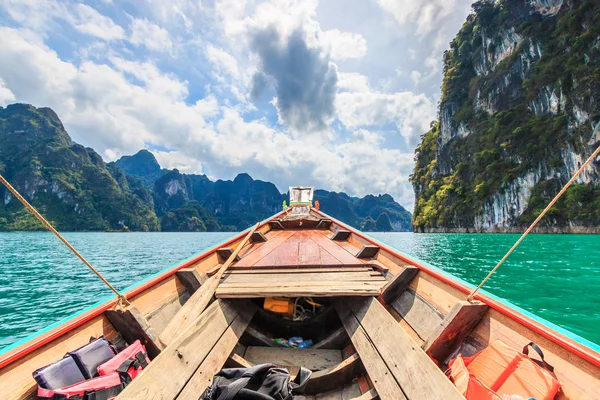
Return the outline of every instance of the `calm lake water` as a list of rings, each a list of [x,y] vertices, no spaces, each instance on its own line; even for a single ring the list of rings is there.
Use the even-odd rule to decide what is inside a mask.
[[[486,290],[600,345],[600,311],[597,306],[600,299],[600,235],[530,235],[486,285]],[[0,348],[11,344],[92,304],[111,293],[95,276],[50,233],[0,233]],[[120,290],[230,237],[231,233],[66,233],[67,239]],[[513,244],[519,235],[505,234],[441,234],[375,233],[373,237],[476,285]]]

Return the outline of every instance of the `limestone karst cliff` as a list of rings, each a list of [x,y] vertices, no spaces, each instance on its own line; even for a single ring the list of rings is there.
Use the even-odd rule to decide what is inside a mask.
[[[416,150],[416,165],[411,179],[417,196],[412,222],[416,231],[517,231],[529,224],[600,143],[600,3],[592,0],[500,0],[474,2],[472,12],[444,55],[444,75],[438,120],[433,122]],[[542,223],[541,231],[595,231],[600,224],[599,160],[595,161],[557,204]]]

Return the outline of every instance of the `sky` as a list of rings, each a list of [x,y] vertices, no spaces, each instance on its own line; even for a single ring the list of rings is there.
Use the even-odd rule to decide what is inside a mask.
[[[470,0],[209,0],[100,0],[88,2],[44,0],[1,0],[0,5],[0,106],[18,102],[55,109],[74,141],[97,150],[107,162],[146,148],[154,153],[163,168],[177,168],[184,173],[203,173],[213,179],[231,179],[243,171],[256,179],[274,182],[283,193],[292,185],[312,186],[358,196],[387,193],[411,211],[415,196],[408,179],[414,164],[414,149],[436,116],[442,77],[442,55],[470,12]]]

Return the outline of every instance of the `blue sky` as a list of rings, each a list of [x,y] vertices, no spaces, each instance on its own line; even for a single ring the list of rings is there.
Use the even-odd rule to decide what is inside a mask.
[[[96,149],[108,162],[146,147],[154,153],[162,166],[190,173],[204,173],[215,179],[231,179],[243,171],[258,179],[272,181],[284,192],[289,185],[306,185],[358,195],[388,193],[410,210],[415,199],[408,178],[413,166],[414,148],[435,117],[441,81],[441,56],[470,11],[470,0],[338,0],[204,1],[174,0],[98,1],[4,0],[0,6],[0,106],[19,101],[52,108],[58,113],[74,141]]]

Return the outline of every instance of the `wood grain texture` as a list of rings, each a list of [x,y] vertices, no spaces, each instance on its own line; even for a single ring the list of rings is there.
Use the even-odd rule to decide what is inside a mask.
[[[225,285],[251,283],[273,283],[302,281],[307,282],[348,282],[353,281],[374,282],[378,282],[382,285],[387,284],[387,280],[378,272],[341,272],[309,272],[300,274],[296,273],[258,274],[248,274],[244,275],[238,274],[229,274],[221,279],[221,285]]]
[[[347,385],[365,371],[360,360],[358,353],[355,353],[338,364],[330,368],[315,372],[310,377],[306,384],[305,393],[310,394],[316,394],[339,389]]]
[[[355,317],[364,330],[407,397],[411,399],[449,400],[454,399],[464,399],[452,383],[421,348],[400,328],[393,318],[378,301],[372,298],[350,300],[349,305]]]
[[[342,362],[342,358],[340,350],[313,349],[278,348],[270,347],[262,347],[248,346],[244,357],[247,361],[254,364],[271,363],[284,367],[293,366],[302,366],[313,371],[319,371],[334,367]]]
[[[332,237],[331,236],[331,240],[338,241],[346,241],[351,234],[351,232],[347,230],[340,229],[340,230],[335,231]]]
[[[208,280],[209,276],[205,273],[200,273],[197,269],[192,267],[184,268],[176,272],[176,275],[183,284],[187,290],[190,295],[200,288],[200,286]]]
[[[282,273],[289,274],[293,273],[328,272],[374,272],[373,269],[366,265],[352,266],[333,266],[325,265],[319,267],[273,268],[262,268],[258,269],[238,268],[235,266],[230,267],[230,268],[224,276],[233,275],[258,274],[278,274]]]
[[[162,399],[163,400],[175,398],[224,333],[239,314],[239,308],[234,307],[230,302],[219,300],[208,307],[205,311],[183,335],[176,339],[168,346],[160,354],[140,375],[121,392],[117,399],[122,400]]]
[[[423,347],[428,355],[439,362],[444,363],[449,356],[455,351],[479,322],[489,307],[484,303],[477,301],[471,303],[467,301],[459,301],[436,329],[432,332]]]
[[[254,306],[247,311],[241,312],[230,325],[192,376],[177,398],[179,400],[198,400],[200,394],[212,383],[212,379],[215,374],[220,371],[227,360],[250,321],[256,310]]]
[[[213,297],[219,283],[218,279],[215,275],[210,278],[193,294],[165,328],[159,337],[160,342],[166,347],[192,323],[196,319],[202,314]]]
[[[346,296],[379,296],[384,282],[363,282],[359,281],[355,282],[316,282],[295,282],[279,283],[277,286],[261,283],[221,285],[216,289],[216,298],[244,298],[283,297],[292,297],[315,296],[325,297]]]
[[[198,318],[210,302],[218,286],[222,276],[233,262],[249,240],[251,236],[257,229],[260,224],[256,224],[248,233],[237,246],[235,250],[230,254],[228,258],[217,273],[206,281],[188,300],[172,319],[160,334],[160,342],[165,346],[173,342],[175,338],[182,334],[185,330],[194,320]]]
[[[379,247],[374,245],[364,245],[356,254],[356,258],[374,258],[379,250]]]
[[[359,355],[364,366],[372,381],[374,386],[378,393],[381,400],[398,400],[407,399],[390,371],[357,319],[344,303],[338,301],[335,305],[336,310],[355,348]]]
[[[394,276],[390,282],[382,289],[382,293],[380,298],[385,304],[389,304],[400,296],[416,276],[419,271],[418,267],[410,266],[406,266],[404,269]]]
[[[139,311],[135,306],[131,305],[124,310],[106,310],[105,315],[112,324],[126,341],[130,344],[139,339],[141,343],[145,345],[149,356],[152,359],[156,358],[164,347],[158,339],[158,336],[148,321]]]
[[[423,341],[427,340],[439,326],[442,322],[445,316],[439,310],[413,291],[409,289],[403,292],[396,300],[392,301],[390,305],[417,333]]]
[[[234,266],[238,268],[241,267],[252,267],[259,261],[275,249],[282,243],[290,237],[296,233],[296,231],[285,231],[280,233],[276,236],[270,239],[255,250],[242,257],[241,260],[235,263]]]
[[[254,366],[255,365],[251,363],[241,356],[237,354],[232,354],[227,360],[225,364],[226,369],[227,368],[250,368]]]

